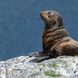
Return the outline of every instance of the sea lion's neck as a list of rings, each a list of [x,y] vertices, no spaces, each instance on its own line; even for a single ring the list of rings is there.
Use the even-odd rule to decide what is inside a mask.
[[[62,25],[57,25],[57,24],[54,26],[50,24],[45,24],[45,30],[46,28],[48,32],[53,32],[59,29],[64,29],[63,23]]]
[[[60,36],[62,39],[62,37],[66,37],[67,36],[68,37],[69,36],[66,30],[65,30],[63,25],[61,26],[57,26],[57,25],[50,28],[47,29],[47,35],[46,33],[47,37],[53,37],[55,41],[56,40],[56,36],[58,40]],[[45,25],[45,29],[46,31],[46,27]],[[50,27],[50,26],[49,25],[49,27]]]
[[[46,40],[47,40],[46,43],[46,45],[49,44],[48,46],[52,46],[51,47],[53,46],[62,40],[66,37],[70,37],[69,36],[67,32],[64,28],[63,26],[56,26],[48,29],[47,30],[45,26],[45,30],[44,28],[46,34],[44,35]]]

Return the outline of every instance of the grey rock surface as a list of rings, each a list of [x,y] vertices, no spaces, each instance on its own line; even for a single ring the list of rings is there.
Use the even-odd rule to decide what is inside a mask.
[[[62,56],[57,58],[46,60],[38,63],[32,62],[28,62],[31,60],[35,58],[36,57],[31,57],[31,58],[28,56],[21,56],[19,57],[13,58],[6,61],[0,61],[0,78],[78,78],[78,56],[73,57],[67,56]]]

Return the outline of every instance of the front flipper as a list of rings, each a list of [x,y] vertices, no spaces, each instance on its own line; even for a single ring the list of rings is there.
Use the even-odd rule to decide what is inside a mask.
[[[31,62],[40,62],[51,58],[48,56],[42,56],[44,57],[38,56],[40,57],[35,57],[35,59],[28,61]]]
[[[45,56],[45,52],[33,52],[35,53],[30,53],[29,56],[30,57],[34,56],[37,57]]]
[[[36,58],[30,61],[34,62],[41,62],[41,61],[53,58],[57,57],[56,52],[52,51],[49,51],[45,52],[35,52],[30,54],[29,57],[33,57],[34,56]]]

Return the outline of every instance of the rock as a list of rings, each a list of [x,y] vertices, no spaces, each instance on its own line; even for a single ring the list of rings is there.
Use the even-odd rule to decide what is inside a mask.
[[[31,58],[28,56],[22,56],[14,58],[4,61],[0,61],[0,78],[78,78],[78,56],[73,57],[71,56],[72,57],[68,56],[62,56],[57,58],[51,59],[36,63],[37,62],[28,62],[30,61],[34,59],[35,59],[35,57],[31,57]]]

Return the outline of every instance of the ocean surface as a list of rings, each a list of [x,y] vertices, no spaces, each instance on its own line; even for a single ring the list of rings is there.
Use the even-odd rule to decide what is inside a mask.
[[[78,0],[0,0],[0,60],[6,60],[14,57],[21,56],[25,55],[25,56],[32,52],[41,51],[42,51],[42,37],[41,39],[43,28],[44,28],[44,24],[40,17],[40,11],[49,10],[54,10],[59,12],[63,16],[64,26],[67,30],[69,32],[70,36],[76,40],[78,40]]]

